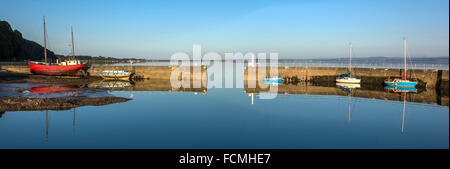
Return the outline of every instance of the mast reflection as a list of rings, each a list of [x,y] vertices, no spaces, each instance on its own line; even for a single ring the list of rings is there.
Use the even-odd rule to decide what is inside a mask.
[[[348,123],[352,122],[351,121],[351,101],[352,93],[352,89],[360,88],[360,84],[341,83],[335,83],[337,84],[335,85],[343,91],[347,93],[348,97]]]
[[[396,87],[390,86],[386,86],[383,88],[389,92],[393,93],[393,95],[402,97],[403,103],[402,116],[401,129],[401,133],[403,134],[405,131],[405,126],[406,110],[407,98],[406,98],[408,93],[416,93],[417,91],[418,90],[414,87],[408,87],[394,86]]]

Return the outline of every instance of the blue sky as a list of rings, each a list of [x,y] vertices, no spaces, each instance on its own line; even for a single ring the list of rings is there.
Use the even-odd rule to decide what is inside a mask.
[[[348,53],[348,42],[353,43],[355,57],[386,56],[402,56],[402,37],[407,37],[409,55],[413,57],[418,56],[432,57],[437,56],[449,56],[449,0],[375,0],[371,1],[359,0],[314,0],[280,1],[258,0],[208,0],[201,1],[171,0],[149,1],[142,0],[100,1],[76,0],[72,1],[32,0],[1,0],[0,13],[0,20],[6,20],[26,38],[42,44],[42,16],[46,16],[49,49],[57,53],[66,55],[70,53],[70,25],[74,26],[76,54],[84,55],[122,57],[131,57],[155,59],[168,59],[174,52],[186,52],[191,53],[193,44],[202,44],[202,54],[209,52],[278,52],[281,58],[323,58],[346,57]]]

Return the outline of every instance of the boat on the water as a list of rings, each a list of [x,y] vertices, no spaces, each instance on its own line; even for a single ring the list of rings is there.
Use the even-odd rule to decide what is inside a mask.
[[[349,72],[341,75],[341,76],[336,78],[336,82],[341,83],[354,83],[358,84],[360,83],[360,79],[358,79],[350,76],[352,76],[352,61],[351,63],[352,57],[352,43],[350,43],[349,56],[350,57],[349,62]]]
[[[132,75],[132,72],[129,72],[121,70],[106,70],[98,73],[101,76],[105,79],[109,79],[122,80],[129,80],[131,75]]]
[[[414,87],[417,85],[417,81],[408,80],[406,77],[407,67],[407,60],[406,62],[407,50],[406,39],[403,39],[403,47],[404,65],[404,70],[403,75],[400,75],[392,76],[396,78],[392,79],[390,77],[386,80],[384,82],[385,85],[392,86],[412,87]]]
[[[360,79],[355,78],[351,77],[341,77],[343,76],[336,78],[336,82],[339,83],[349,83],[358,84],[360,83]]]
[[[75,59],[74,53],[73,36],[73,29],[72,32],[72,59],[70,60],[60,62],[58,61],[55,63],[51,63],[47,62],[46,36],[45,17],[43,18],[44,36],[44,62],[28,61],[29,68],[31,73],[35,74],[44,75],[84,75],[86,74],[84,70],[81,68],[83,68],[85,64],[80,63],[80,61]]]
[[[385,84],[389,86],[393,86],[406,87],[415,87],[417,84],[417,82],[404,79],[394,79],[392,80],[388,80],[384,81]]]
[[[264,83],[273,84],[282,84],[282,78],[276,77],[272,77],[270,78],[266,78],[264,79]]]

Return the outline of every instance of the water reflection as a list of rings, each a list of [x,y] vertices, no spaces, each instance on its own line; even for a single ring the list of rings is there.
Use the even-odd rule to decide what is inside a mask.
[[[395,92],[399,93],[397,92],[415,92],[416,94],[417,90],[415,87],[411,87],[397,86],[385,86],[384,88],[389,91]]]
[[[194,88],[193,85],[189,85],[192,87],[187,88],[183,87],[177,88],[172,87],[170,80],[171,79],[153,79],[149,80],[126,81],[104,81],[104,80],[91,83],[87,85],[90,88],[101,88],[106,89],[112,91],[158,91],[181,92],[193,92],[206,94],[207,90],[208,89],[204,86],[199,87],[201,88]]]
[[[359,88],[360,88],[360,84],[341,83],[336,83],[336,86],[342,90],[343,91],[347,93],[348,97],[348,123],[352,122],[351,121],[351,103],[352,89]]]
[[[116,81],[112,80],[104,80],[97,84],[97,87],[102,88],[114,89],[115,88],[123,88],[132,86],[135,84],[131,81],[127,81],[115,80]]]
[[[268,90],[261,88],[248,88],[244,80],[244,89],[237,88],[229,89],[185,88],[178,89],[171,87],[169,80],[159,79],[126,82],[120,81],[96,81],[82,85],[54,84],[0,84],[0,92],[8,92],[16,97],[1,98],[0,113],[1,121],[0,136],[11,137],[10,129],[17,129],[17,133],[27,139],[22,143],[0,142],[0,147],[17,146],[49,148],[45,146],[95,148],[102,147],[105,141],[109,141],[111,148],[322,148],[397,148],[403,142],[408,142],[404,146],[419,145],[425,147],[438,147],[447,146],[445,131],[448,126],[448,110],[434,104],[449,105],[445,101],[438,103],[437,98],[448,100],[448,96],[442,96],[432,90],[408,92],[386,88],[371,88],[366,86],[341,84],[322,86],[310,83],[286,84],[278,84],[278,97],[270,100],[259,99],[260,94]],[[9,109],[21,102],[41,104],[29,109],[25,106],[18,109]],[[406,109],[408,105],[408,112],[413,112],[414,117],[408,120],[409,131],[406,133]],[[340,99],[348,100],[348,104],[340,105]],[[71,124],[71,130],[77,134],[67,135]],[[231,138],[236,140],[232,142],[222,141]],[[1,113],[7,111],[20,111],[15,113]],[[33,130],[38,122],[39,131]],[[40,138],[32,138],[38,132]],[[24,111],[41,110],[36,113]],[[400,118],[400,106],[402,106],[402,114]],[[51,143],[40,144],[45,140]],[[54,104],[64,107],[56,108]],[[202,97],[194,96],[202,93]],[[67,110],[57,112],[52,110]],[[49,102],[57,100],[61,102]],[[105,107],[90,106],[99,105]],[[385,145],[397,145],[391,147]]]
[[[77,96],[84,92],[82,91],[84,90],[79,90],[85,87],[85,85],[78,85],[58,84],[30,84],[30,86],[29,90],[25,90],[24,93],[30,93],[30,97],[52,98]]]
[[[385,89],[386,89],[390,92],[395,96],[402,98],[403,102],[402,116],[401,127],[401,132],[403,135],[405,128],[405,122],[407,99],[407,95],[413,92],[416,92],[415,88],[409,87],[399,87],[391,88],[391,86],[386,86]]]
[[[133,98],[133,91],[149,91],[172,92],[193,92],[194,94],[201,93],[206,94],[207,88],[203,86],[199,88],[173,88],[169,79],[154,79],[150,80],[130,81],[114,81],[104,80],[96,81],[86,84],[78,84],[74,85],[66,84],[39,84],[31,83],[27,85],[17,84],[0,84],[0,88],[8,88],[0,92],[1,95],[12,97],[43,98],[66,98],[89,97],[98,97],[111,96],[107,91],[129,91],[129,98]],[[331,95],[344,96],[366,98],[386,100],[393,100],[402,101],[405,99],[410,102],[415,102],[431,104],[438,104],[448,106],[448,96],[442,96],[434,90],[426,90],[418,92],[416,88],[402,87],[386,86],[383,91],[376,88],[361,88],[361,84],[353,84],[337,83],[336,87],[330,86],[320,86],[309,83],[299,83],[297,84],[277,84],[278,89],[277,93],[282,95],[286,94],[303,95]],[[244,81],[244,91],[251,99],[251,104],[255,104],[255,97],[258,98],[262,92],[268,92],[268,88],[260,88],[258,83],[256,83],[256,88],[247,88],[248,81]],[[409,98],[400,98],[391,93],[409,93]]]
[[[404,133],[405,125],[405,118],[406,104],[406,96],[403,96],[404,99],[402,100],[404,100],[403,103],[402,119],[401,132]]]
[[[416,88],[400,87],[392,87],[388,86],[384,87],[366,85],[362,86],[359,84],[345,84],[339,83],[334,86],[324,86],[306,82],[302,83],[294,84],[282,84],[278,85],[278,89],[277,93],[280,95],[288,94],[299,95],[328,95],[347,96],[347,90],[351,89],[359,92],[353,92],[352,97],[366,98],[384,100],[403,101],[403,99],[391,94],[397,92],[410,92],[409,96],[407,99],[408,102],[413,102],[431,104],[436,104],[445,106],[449,106],[448,98],[450,98],[446,95],[442,95],[434,90],[427,89],[423,89],[419,92]],[[256,88],[247,88],[248,81],[244,81],[244,91],[249,94],[254,93],[268,92],[268,89],[259,87],[257,82]]]
[[[346,89],[350,89],[361,88],[360,84],[358,83],[359,84],[344,83],[336,83],[336,86],[344,90],[345,91],[349,91]]]
[[[56,84],[52,84],[48,86],[37,85],[39,86],[30,87],[29,92],[34,93],[39,93],[37,94],[46,93],[53,93],[64,92],[71,91],[75,89],[81,88],[83,86],[75,85],[68,85]]]
[[[402,116],[401,127],[401,132],[403,135],[405,128],[405,122],[407,99],[407,94],[416,93],[417,93],[417,89],[414,87],[395,86],[386,86],[384,87],[388,92],[393,93],[394,96],[398,96],[402,98],[403,102]]]
[[[196,95],[200,93],[206,94],[207,90],[205,86],[198,88],[190,87],[192,88],[174,88],[172,87],[169,79],[155,79],[153,80],[124,81],[116,80],[103,80],[95,81],[85,84],[66,84],[52,83],[48,84],[42,83],[14,83],[0,84],[0,96],[3,96],[0,101],[4,104],[0,105],[0,110],[9,111],[36,110],[63,110],[86,105],[102,105],[122,102],[127,100],[109,94],[110,91],[130,91],[128,99],[133,99],[133,91],[150,91],[173,92],[192,92]]]
[[[48,142],[49,140],[49,125],[48,110],[45,110],[45,120],[44,118],[45,122],[45,141]],[[75,132],[75,124],[76,112],[76,108],[73,108],[72,126],[72,132]]]
[[[22,111],[45,110],[65,110],[88,105],[103,105],[129,101],[129,99],[114,96],[110,94],[106,90],[87,88],[86,85],[49,84],[45,84],[28,83],[24,84],[8,84],[6,85],[0,84],[0,88],[4,87],[7,89],[0,91],[2,97],[0,97],[0,112],[13,111]]]
[[[384,90],[361,88],[361,84],[336,83],[336,87],[320,86],[315,86],[310,83],[301,83],[297,84],[279,84],[278,93],[282,95],[339,95],[348,97],[348,115],[347,120],[350,124],[352,117],[352,97],[356,96],[357,97],[383,100],[402,101],[401,126],[401,134],[405,132],[406,113],[407,103],[408,101],[413,102],[442,105],[444,106],[448,106],[448,96],[442,96],[434,90],[424,90],[419,93],[415,87],[404,87],[384,86]],[[266,89],[260,88],[244,88],[250,98],[252,106],[254,102],[254,96],[258,96],[258,92],[266,91]],[[441,99],[447,100],[447,102],[440,102]]]

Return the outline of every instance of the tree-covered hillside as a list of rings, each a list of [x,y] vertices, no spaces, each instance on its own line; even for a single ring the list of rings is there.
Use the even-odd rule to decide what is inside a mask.
[[[12,29],[8,22],[4,21],[0,21],[0,61],[17,61],[32,60],[37,61],[44,60],[44,48],[37,43],[23,38],[21,33],[17,30],[12,30]],[[54,53],[47,49],[47,55],[49,60],[52,60],[56,58]]]

